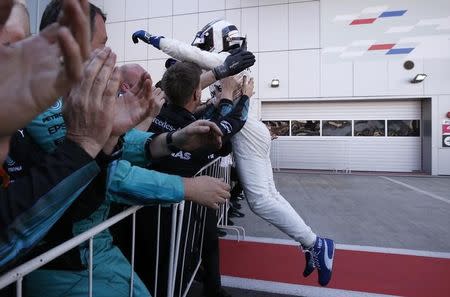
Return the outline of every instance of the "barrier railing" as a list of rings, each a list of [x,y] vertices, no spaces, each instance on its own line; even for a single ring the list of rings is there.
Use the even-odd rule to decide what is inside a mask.
[[[11,284],[16,283],[16,297],[22,297],[22,281],[25,276],[36,270],[84,242],[89,241],[89,250],[90,252],[88,264],[89,276],[89,288],[88,293],[90,297],[92,296],[92,280],[93,258],[93,240],[94,236],[131,215],[135,216],[136,212],[143,206],[133,206],[126,210],[105,221],[85,232],[73,238],[29,261],[17,267],[0,277],[0,290]],[[133,273],[131,273],[131,285],[133,282]],[[132,297],[132,289],[130,295]]]
[[[205,232],[206,208],[199,205],[184,201],[177,204],[172,204],[170,247],[170,254],[168,262],[169,272],[167,278],[167,297],[186,296],[199,269],[202,262],[203,241]],[[16,297],[22,297],[22,282],[25,276],[38,269],[72,249],[87,241],[89,242],[88,277],[89,277],[88,296],[93,297],[93,265],[94,257],[93,242],[96,235],[132,215],[132,233],[130,283],[129,297],[133,297],[134,277],[135,243],[136,221],[136,213],[144,206],[133,206],[121,212],[96,226],[29,261],[16,267],[0,277],[0,290],[14,283],[16,284]],[[230,185],[230,169],[231,163],[222,158],[218,158],[201,169],[195,176],[206,175],[222,179]],[[246,235],[242,227],[227,226],[228,201],[218,212],[218,227],[227,229],[236,230],[240,239],[240,232]],[[156,296],[158,289],[158,276],[160,227],[161,223],[161,205],[158,205],[157,233],[156,260],[155,273],[154,296]],[[187,259],[196,255],[195,269],[188,275],[185,264]],[[188,209],[187,221],[184,225],[185,209]]]

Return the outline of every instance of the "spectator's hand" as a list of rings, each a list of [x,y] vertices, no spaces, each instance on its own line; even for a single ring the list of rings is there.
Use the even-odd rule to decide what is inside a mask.
[[[243,49],[238,49],[231,53],[225,60],[223,64],[216,67],[212,70],[216,79],[219,80],[224,78],[230,76],[237,74],[246,69],[254,65],[255,61],[255,57],[252,52],[241,50]]]
[[[194,122],[182,129],[177,131],[172,135],[173,139],[173,144],[178,148],[182,150],[189,151],[193,151],[205,147],[217,149],[220,149],[222,145],[222,133],[215,123],[211,122],[207,120],[199,120]]]
[[[91,60],[87,63],[85,67],[83,80],[71,90],[70,94],[64,99],[63,114],[67,128],[66,138],[70,139],[78,144],[89,154],[94,158],[105,144],[111,134],[115,109],[116,97],[120,82],[120,72],[118,68],[115,68],[116,56],[108,47],[103,49],[94,51]]]
[[[153,104],[152,111],[150,115],[151,118],[156,118],[159,114],[165,102],[165,100],[166,96],[164,91],[163,91],[159,88],[155,88],[153,92]]]
[[[218,209],[220,205],[225,203],[225,200],[230,198],[230,186],[219,179],[207,176],[198,176],[200,177],[188,178],[184,178],[185,192],[185,199],[213,209]]]
[[[252,78],[248,79],[247,75],[243,77],[242,88],[242,94],[248,96],[249,98],[253,96],[254,92],[254,79]]]
[[[161,109],[165,102],[165,93],[159,88],[153,88],[153,93],[152,98],[153,102],[151,110],[150,115],[139,124],[135,128],[138,129],[142,131],[148,131],[153,121],[158,115],[160,113]]]
[[[143,30],[140,30],[134,33],[133,32],[132,39],[135,44],[136,44],[141,40],[146,43],[149,44],[153,45],[155,48],[160,49],[160,42],[161,38],[164,38],[164,36],[155,36]]]
[[[152,93],[152,81],[150,75],[147,73],[143,73],[139,82],[125,93],[117,99],[116,112],[114,119],[114,124],[112,134],[116,136],[120,136],[140,123],[145,119],[151,116],[156,108],[156,103]]]
[[[0,55],[2,63],[2,70],[0,74],[0,80],[1,90],[8,90],[0,95],[0,99],[3,105],[0,114],[0,118],[5,119],[14,115],[14,117],[7,126],[5,125],[0,128],[0,135],[14,132],[18,128],[22,127],[37,115],[49,107],[58,97],[66,94],[74,83],[78,82],[81,78],[83,67],[83,61],[88,58],[90,50],[90,31],[87,0],[65,0],[63,6],[64,16],[60,19],[67,27],[56,23],[48,27],[38,35],[13,44],[7,47],[0,46]]]
[[[222,91],[220,95],[220,98],[225,98],[231,100],[233,100],[233,93],[240,87],[239,82],[239,80],[234,76],[230,76],[220,80]]]

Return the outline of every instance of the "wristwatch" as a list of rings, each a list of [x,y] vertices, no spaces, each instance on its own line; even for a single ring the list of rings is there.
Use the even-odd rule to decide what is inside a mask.
[[[176,147],[173,143],[173,137],[172,137],[175,132],[176,131],[173,131],[166,134],[166,142],[167,146],[170,151],[175,153],[180,151],[180,149]]]

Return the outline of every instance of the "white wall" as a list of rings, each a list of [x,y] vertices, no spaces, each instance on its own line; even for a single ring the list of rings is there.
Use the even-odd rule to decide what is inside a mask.
[[[166,55],[150,47],[145,51],[131,42],[131,34],[133,30],[145,29],[154,34],[159,34],[187,42],[191,42],[196,32],[213,19],[224,18],[236,24],[241,31],[248,36],[248,47],[258,56],[258,62],[251,71],[257,80],[256,97],[268,99],[307,97],[320,97],[320,23],[320,1],[232,0],[150,0],[98,0],[94,3],[104,9],[108,16],[107,27],[109,38],[109,45],[118,55],[120,63],[139,62],[147,61],[147,69],[157,82],[163,74]],[[279,89],[270,88],[270,83],[273,78],[278,78],[282,82]],[[308,75],[313,75],[314,83],[308,83],[311,79]]]
[[[109,37],[109,45],[117,53],[120,64],[133,62],[143,65],[152,75],[155,82],[163,75],[166,55],[143,44],[133,45],[131,35],[134,30],[144,29],[153,34],[159,34],[191,43],[196,32],[208,22],[216,18],[225,18],[236,24],[243,34],[248,35],[248,47],[256,54],[258,61],[252,70],[257,82],[256,99],[267,101],[350,97],[389,98],[398,96],[417,97],[432,97],[432,109],[435,114],[439,105],[449,99],[450,91],[450,2],[446,0],[436,0],[432,2],[417,0],[391,0],[383,4],[376,0],[312,0],[308,1],[282,0],[91,0],[108,14],[107,28]],[[368,51],[369,45],[394,43],[396,47],[415,47],[410,54],[386,56],[386,51]],[[33,31],[48,0],[28,0]],[[369,25],[350,26],[351,19],[376,17],[377,21]],[[402,17],[378,18],[381,12],[393,10],[408,10]],[[418,73],[429,74],[424,84],[411,84],[410,80]],[[436,171],[439,157],[443,154],[433,149],[433,167]],[[403,65],[405,60],[412,60],[415,64],[414,70],[404,70]],[[274,77],[280,80],[280,88],[270,88],[270,82]],[[433,123],[433,129],[439,126],[437,117]],[[441,140],[433,138],[436,145]]]
[[[393,0],[385,7],[380,7],[375,0],[343,0],[338,3],[334,0],[291,1],[283,0],[91,0],[106,12],[108,17],[107,25],[109,44],[117,54],[120,63],[136,62],[153,67],[148,70],[156,75],[163,71],[164,53],[142,44],[135,45],[131,41],[131,34],[137,29],[145,29],[154,34],[159,34],[191,43],[196,32],[212,19],[226,18],[235,23],[248,38],[250,50],[258,54],[258,67],[252,71],[258,79],[258,97],[267,100],[332,97],[373,96],[420,96],[450,94],[450,66],[450,54],[445,50],[450,48],[450,1],[438,0],[431,5],[419,0]],[[385,56],[383,51],[368,52],[367,47],[373,43],[393,43],[416,47],[415,51],[408,55]],[[359,26],[349,26],[349,17],[360,18],[378,16],[382,10],[408,9],[407,13],[402,17],[378,19],[376,24]],[[42,12],[49,0],[28,0],[33,33],[35,32]],[[410,80],[415,74],[426,72],[429,76],[424,84],[410,84]],[[403,62],[408,59],[415,61],[415,69],[408,71],[403,68]],[[272,78],[280,78],[280,86],[277,90],[269,87]],[[438,32],[441,39],[432,38]],[[407,32],[408,27],[415,27]]]

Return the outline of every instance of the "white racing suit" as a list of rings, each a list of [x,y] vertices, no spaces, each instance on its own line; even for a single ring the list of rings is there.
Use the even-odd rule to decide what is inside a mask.
[[[256,112],[250,103],[249,117],[243,128],[235,135],[231,139],[239,177],[250,208],[255,214],[272,224],[298,242],[306,249],[315,243],[316,235],[300,216],[278,191],[275,186],[270,158],[271,135],[269,131],[265,125],[257,119]],[[179,41],[167,38],[160,38],[160,48],[163,52],[180,61],[187,61],[195,63],[204,69],[209,70],[223,63],[229,53],[215,53],[203,51],[196,47],[188,45]]]

